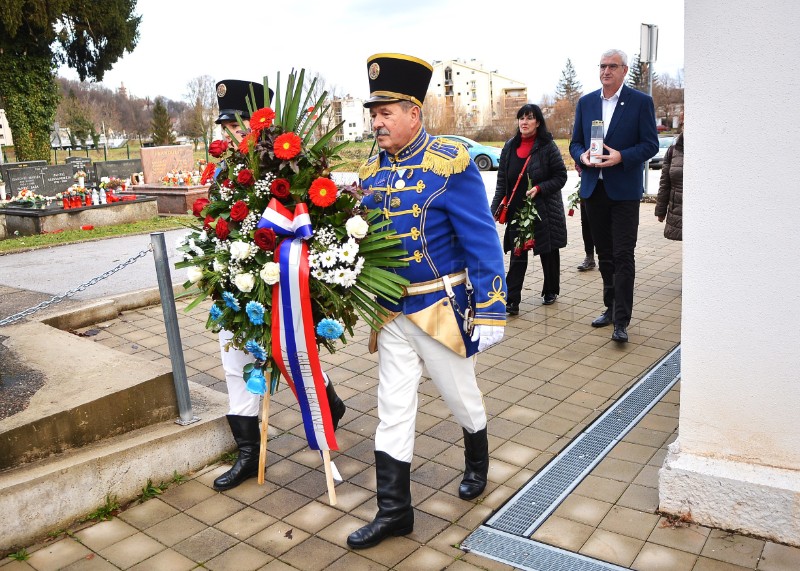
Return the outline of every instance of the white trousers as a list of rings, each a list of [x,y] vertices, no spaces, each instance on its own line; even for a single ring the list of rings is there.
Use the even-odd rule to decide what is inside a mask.
[[[418,402],[418,389],[424,366],[458,423],[470,433],[478,432],[487,426],[487,419],[482,396],[477,384],[474,367],[474,357],[464,358],[434,340],[404,316],[400,315],[382,328],[378,337],[379,369],[378,404],[379,423],[375,438],[375,450],[384,452],[399,461],[410,462],[413,456],[416,417]]]
[[[233,337],[231,332],[223,330],[218,333],[221,352],[222,365],[224,370],[229,400],[229,415],[248,416],[259,416],[260,396],[247,391],[243,376],[243,367],[255,361],[252,356],[240,350],[231,347],[225,350],[225,346]]]

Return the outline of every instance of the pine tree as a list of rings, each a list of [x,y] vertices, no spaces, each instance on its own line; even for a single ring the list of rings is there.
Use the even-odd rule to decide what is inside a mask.
[[[172,122],[166,107],[161,97],[157,97],[153,108],[152,131],[152,140],[154,145],[171,145],[176,143],[172,128]]]
[[[627,85],[644,93],[648,93],[648,75],[649,63],[643,62],[640,59],[640,54],[636,54],[629,68],[627,80]],[[657,80],[656,74],[653,74],[653,84],[655,84]]]
[[[572,106],[576,105],[578,100],[582,94],[582,85],[577,79],[577,75],[570,59],[568,58],[565,68],[562,72],[562,76],[557,85],[555,95],[556,101],[563,100],[569,101]]]

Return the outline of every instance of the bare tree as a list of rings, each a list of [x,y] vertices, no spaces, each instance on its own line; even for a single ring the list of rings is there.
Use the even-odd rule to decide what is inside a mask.
[[[181,115],[183,131],[195,142],[195,150],[200,139],[207,148],[213,135],[214,123],[218,114],[217,98],[215,88],[216,84],[213,78],[207,74],[193,78],[187,85],[187,93],[185,97],[189,104],[189,108]]]

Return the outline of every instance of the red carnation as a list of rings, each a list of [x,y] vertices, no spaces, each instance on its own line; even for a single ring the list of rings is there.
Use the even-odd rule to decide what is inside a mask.
[[[290,160],[299,154],[301,149],[302,141],[299,136],[292,132],[288,132],[277,137],[274,142],[274,153],[277,158],[284,160]]]
[[[224,140],[214,140],[209,146],[208,151],[213,157],[218,158],[227,150],[228,146],[228,142]]]
[[[222,218],[218,218],[216,222],[215,232],[217,237],[221,240],[227,239],[230,233],[229,227],[227,222]]]
[[[249,212],[247,205],[243,200],[238,200],[232,207],[230,213],[230,217],[233,221],[240,222],[244,220],[248,216]]]
[[[251,170],[247,169],[241,169],[238,173],[237,178],[237,182],[245,186],[252,186],[255,182],[253,175]]]
[[[199,218],[203,209],[211,202],[205,198],[200,198],[195,201],[192,206],[192,211],[194,216]]]
[[[256,245],[261,249],[265,251],[274,251],[276,244],[276,234],[271,228],[260,228],[256,230],[253,238]]]
[[[211,228],[210,224],[214,221],[214,217],[207,215],[204,220],[203,225],[204,229],[207,230]]]
[[[272,124],[275,117],[275,113],[271,108],[265,107],[267,108],[262,108],[253,113],[250,120],[250,127],[255,131],[259,131],[265,128],[269,128]]]
[[[205,168],[202,174],[200,182],[203,186],[204,185],[213,179],[216,169],[216,165],[213,163],[208,163]]]
[[[287,198],[290,194],[290,184],[288,180],[282,178],[278,178],[273,181],[270,188],[272,195],[277,198],[282,199]]]
[[[330,178],[318,177],[311,185],[309,189],[309,197],[312,203],[316,205],[316,206],[325,207],[332,205],[336,200],[337,196],[337,186]]]

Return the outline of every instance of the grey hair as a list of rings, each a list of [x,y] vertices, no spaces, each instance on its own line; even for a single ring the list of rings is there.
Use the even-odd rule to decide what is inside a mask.
[[[422,122],[423,118],[422,108],[415,103],[411,101],[407,100],[399,100],[398,103],[405,112],[409,111],[414,107],[419,108],[420,112],[420,122]]]
[[[601,59],[616,56],[620,57],[624,66],[628,66],[628,58],[627,54],[623,51],[618,49],[609,49],[601,55]]]

